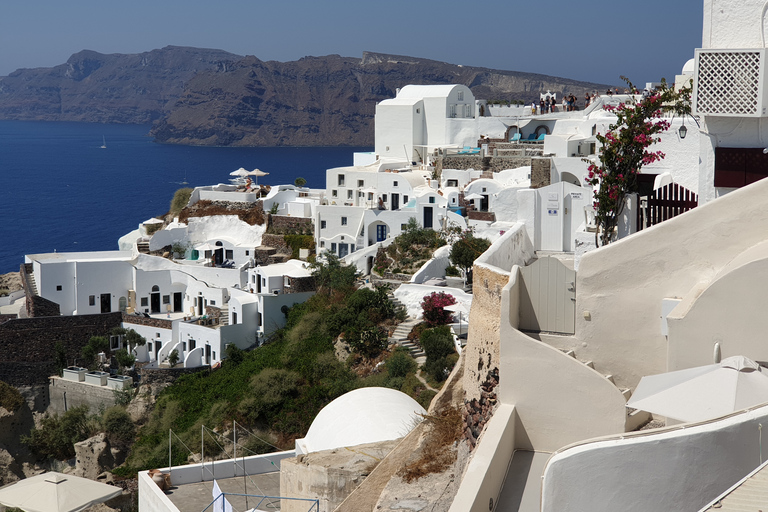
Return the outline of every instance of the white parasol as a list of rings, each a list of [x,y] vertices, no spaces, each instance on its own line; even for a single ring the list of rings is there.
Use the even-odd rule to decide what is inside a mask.
[[[78,512],[98,503],[104,502],[121,494],[123,489],[84,478],[53,472],[49,472],[34,476],[20,481],[12,485],[0,489],[0,504],[9,507],[14,507],[22,509],[27,512]]]

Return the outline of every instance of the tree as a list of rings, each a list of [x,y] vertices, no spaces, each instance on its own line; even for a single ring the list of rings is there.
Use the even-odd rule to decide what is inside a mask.
[[[450,320],[452,315],[451,311],[446,311],[444,307],[456,304],[456,299],[451,295],[445,292],[432,292],[430,295],[424,296],[421,304],[423,317],[428,326],[433,327],[447,324]]]
[[[459,238],[453,244],[449,256],[450,261],[456,266],[463,268],[467,276],[467,281],[471,283],[471,269],[476,259],[490,247],[491,243],[488,239],[482,238],[476,238],[471,230],[468,230],[463,232]]]
[[[179,354],[177,349],[175,349],[170,352],[168,359],[169,363],[171,367],[175,367],[179,360]]]
[[[355,266],[351,265],[347,266],[342,264],[340,259],[333,253],[327,252],[325,255],[325,262],[316,261],[311,264],[312,272],[318,290],[323,292],[329,296],[333,291],[347,289],[353,287],[355,282],[359,275]]]
[[[128,368],[134,365],[136,359],[133,355],[129,353],[127,349],[124,348],[117,350],[114,354],[117,363],[120,368]]]
[[[305,186],[307,182],[307,180],[302,177],[297,177],[294,182],[294,184],[295,186],[300,188]]]
[[[618,220],[624,209],[626,195],[637,190],[637,176],[643,166],[665,158],[664,152],[658,151],[649,151],[649,147],[661,139],[657,136],[670,128],[670,122],[661,118],[662,114],[670,112],[684,116],[690,114],[690,87],[684,87],[677,92],[662,79],[661,86],[647,96],[634,95],[625,103],[621,103],[615,107],[606,105],[605,109],[615,113],[617,121],[610,125],[607,134],[596,134],[596,138],[601,144],[597,163],[588,160],[588,175],[585,181],[595,187],[593,193],[597,227],[596,240],[605,245],[611,242]],[[638,91],[626,77],[622,77],[633,91]]]
[[[99,353],[103,352],[106,354],[110,354],[110,346],[109,339],[103,336],[94,336],[89,339],[88,344],[81,349],[81,355],[86,366],[91,367],[96,363],[96,358]]]

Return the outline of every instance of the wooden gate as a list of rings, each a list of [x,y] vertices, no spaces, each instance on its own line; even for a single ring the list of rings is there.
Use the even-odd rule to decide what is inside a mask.
[[[689,190],[682,187],[675,183],[674,182],[655,190],[649,196],[641,198],[640,207],[638,209],[637,230],[652,226],[674,217],[692,209],[698,205],[698,198],[696,194]]]
[[[538,259],[530,265],[520,269],[522,275],[520,297],[520,330],[555,332],[567,334],[573,334],[575,330],[575,300],[576,272],[568,267],[555,257],[547,256]]]

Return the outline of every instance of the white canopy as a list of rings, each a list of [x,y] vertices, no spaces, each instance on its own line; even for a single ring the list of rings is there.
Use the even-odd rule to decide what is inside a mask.
[[[446,306],[443,309],[447,311],[457,312],[466,314],[470,313],[466,306],[462,303],[458,302],[452,305]]]
[[[763,403],[768,402],[768,373],[753,361],[743,356],[735,356],[724,359],[721,363],[643,377],[626,406],[661,415],[684,422],[695,422],[714,418]]]
[[[249,171],[248,171],[244,168],[242,167],[238,169],[237,170],[230,173],[231,176],[245,177],[245,176],[249,175]]]
[[[121,494],[123,489],[84,478],[54,472],[50,472],[34,476],[20,481],[12,485],[0,489],[0,503],[7,507],[14,507],[22,509],[27,512],[78,512],[98,503],[104,502]]]
[[[254,170],[247,173],[246,176],[254,176],[259,177],[268,175],[269,173],[264,172],[258,169],[254,169]]]
[[[468,195],[467,195],[463,198],[466,200],[472,200],[483,199],[483,196],[479,194],[475,193],[473,193]]]
[[[151,218],[141,223],[145,225],[162,224],[165,222],[161,220],[156,218]]]

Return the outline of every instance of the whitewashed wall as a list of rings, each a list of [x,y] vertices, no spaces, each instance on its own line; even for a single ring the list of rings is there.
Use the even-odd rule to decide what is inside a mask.
[[[697,511],[746,475],[768,457],[768,452],[760,453],[760,425],[768,422],[768,407],[764,406],[720,420],[699,424],[690,424],[656,433],[637,433],[577,445],[554,454],[545,467],[542,485],[542,512],[592,511],[596,512],[666,510]]]

